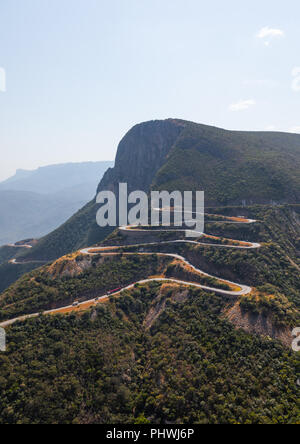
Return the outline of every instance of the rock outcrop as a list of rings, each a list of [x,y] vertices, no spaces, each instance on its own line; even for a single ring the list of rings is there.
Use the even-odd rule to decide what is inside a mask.
[[[169,153],[185,126],[185,122],[178,120],[169,119],[164,121],[151,121],[134,126],[125,136],[120,143],[118,149],[114,168],[110,168],[105,174],[98,188],[98,191],[107,190],[117,192],[118,188],[120,182],[127,183],[129,191],[138,190],[148,191],[156,174],[165,162]]]

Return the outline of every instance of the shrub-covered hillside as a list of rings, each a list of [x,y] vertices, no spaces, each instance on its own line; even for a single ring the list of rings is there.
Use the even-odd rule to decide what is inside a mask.
[[[163,423],[258,424],[299,423],[299,388],[296,383],[299,372],[299,356],[275,342],[259,338],[234,329],[230,324],[219,317],[224,305],[222,298],[217,296],[207,297],[207,293],[174,289],[166,286],[153,285],[149,287],[136,288],[133,293],[125,295],[80,316],[71,315],[66,317],[43,317],[16,324],[8,330],[8,352],[0,357],[0,423]]]
[[[156,176],[153,183],[152,188],[166,190],[204,190],[206,194],[206,203],[216,205],[220,204],[231,205],[235,203],[240,204],[244,201],[248,204],[256,203],[285,202],[296,203],[300,202],[300,136],[291,134],[238,132],[228,131],[196,124],[187,123],[169,154],[168,158]]]

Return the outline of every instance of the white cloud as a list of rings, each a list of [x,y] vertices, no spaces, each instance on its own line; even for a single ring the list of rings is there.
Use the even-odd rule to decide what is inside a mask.
[[[254,100],[243,100],[236,103],[230,105],[229,108],[230,111],[235,112],[246,110],[255,105],[256,105],[256,101]]]
[[[292,84],[292,90],[298,92],[300,91],[300,67],[295,67],[292,71],[292,75],[294,78]]]
[[[282,37],[284,36],[284,32],[282,30],[268,27],[265,27],[261,29],[257,35],[259,39],[260,38],[263,39],[267,37]]]
[[[265,130],[266,131],[271,132],[276,131],[277,127],[274,125],[270,125],[266,127]]]
[[[283,38],[285,35],[284,31],[280,29],[275,28],[271,28],[267,26],[267,27],[262,28],[257,34],[256,37],[264,41],[265,46],[270,46],[271,41],[275,38]]]

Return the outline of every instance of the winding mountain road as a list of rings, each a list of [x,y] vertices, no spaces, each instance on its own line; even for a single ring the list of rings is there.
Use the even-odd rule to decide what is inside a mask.
[[[210,275],[192,265],[186,258],[177,254],[150,252],[126,253],[122,252],[123,255],[151,255],[155,254],[180,260],[184,264],[191,268],[195,273],[205,277],[213,278],[224,284],[235,289],[227,290],[207,286],[197,283],[171,278],[154,277],[138,281],[123,288],[114,294],[114,296],[126,290],[129,290],[138,284],[142,285],[151,282],[168,282],[190,287],[193,287],[223,295],[230,296],[242,296],[251,293],[252,288],[246,285],[236,283]],[[175,240],[127,245],[126,248],[131,248],[155,246],[180,243],[214,247],[218,248],[241,249],[257,249],[261,247],[260,243],[244,242],[226,239],[234,244],[231,245],[200,242],[195,240],[182,239]],[[72,311],[77,311],[83,308],[85,309],[108,299],[109,295],[105,295],[94,299],[88,300],[77,304],[76,306],[72,305],[46,311],[42,313],[36,313],[22,316],[0,323],[0,327],[4,328],[9,326],[16,322],[43,315],[65,313]],[[117,250],[125,246],[107,246],[103,247],[91,247],[80,250],[81,255],[93,256],[101,254],[107,256],[118,255]],[[211,223],[225,222],[228,223],[249,224],[256,223],[256,220],[241,218],[233,218],[224,216],[220,216],[223,220],[210,222]],[[123,226],[118,229],[124,231],[137,232],[147,232],[147,228],[143,229],[137,226]],[[157,229],[153,232],[185,232],[188,230],[166,229]],[[199,232],[199,238],[204,237],[218,239],[217,237],[207,235]],[[11,263],[18,264],[13,259]],[[112,252],[107,252],[110,250],[115,250]]]

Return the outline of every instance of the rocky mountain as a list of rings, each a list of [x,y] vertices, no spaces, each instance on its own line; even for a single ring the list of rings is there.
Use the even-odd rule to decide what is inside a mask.
[[[107,171],[99,185],[98,190],[111,190],[117,193],[119,183],[123,182],[128,184],[129,191],[138,190],[148,191],[157,173],[166,162],[170,152],[184,128],[186,123],[178,120],[171,120],[147,122],[133,127],[125,136],[119,144],[116,157],[115,167]]]
[[[140,190],[148,192],[156,174],[165,162],[172,147],[184,127],[185,123],[178,120],[168,120],[149,122],[135,126],[125,136],[119,144],[114,168],[110,168],[104,175],[96,191],[105,190],[118,191],[119,182],[127,182],[129,190]],[[26,255],[27,259],[54,259],[69,252],[104,239],[111,230],[99,228],[96,223],[97,206],[94,200],[80,210],[59,228],[42,239],[36,247]]]
[[[96,206],[94,199],[60,227],[36,243],[18,244],[18,253],[12,256],[12,247],[0,249],[0,260],[11,259],[0,266],[1,291],[18,278],[16,282],[0,294],[0,325],[7,329],[8,347],[6,355],[0,358],[0,423],[64,423],[251,424],[299,424],[298,391],[299,355],[293,351],[294,338],[292,332],[299,323],[300,290],[299,271],[300,208],[299,201],[299,136],[263,133],[236,133],[177,120],[147,122],[134,127],[120,143],[115,167],[105,174],[97,190],[117,190],[119,182],[128,182],[129,189],[205,189],[210,207],[206,207],[205,232],[191,241],[179,230],[161,231],[147,227],[124,229],[101,229],[95,224]]]
[[[117,153],[115,167],[107,171],[99,185],[98,190],[111,189],[116,190],[119,182],[127,182],[130,190],[140,189],[146,191],[151,189],[160,190],[204,190],[206,194],[206,204],[210,206],[250,204],[297,203],[300,198],[300,136],[294,134],[229,131],[204,125],[173,119],[163,121],[155,121],[143,123],[132,128],[120,143]]]
[[[163,121],[152,121],[137,125],[128,132],[119,144],[114,168],[110,168],[105,174],[98,187],[98,191],[103,190],[117,191],[119,182],[127,182],[130,190],[142,190],[147,192],[151,189],[180,190],[204,190],[206,194],[206,206],[279,203],[296,203],[300,201],[300,136],[295,134],[242,132],[229,131],[175,119],[170,119]],[[39,244],[29,253],[30,257],[54,259],[68,252],[101,240],[107,235],[108,230],[102,230],[95,223],[97,207],[96,202],[92,201],[62,226],[41,240]]]

